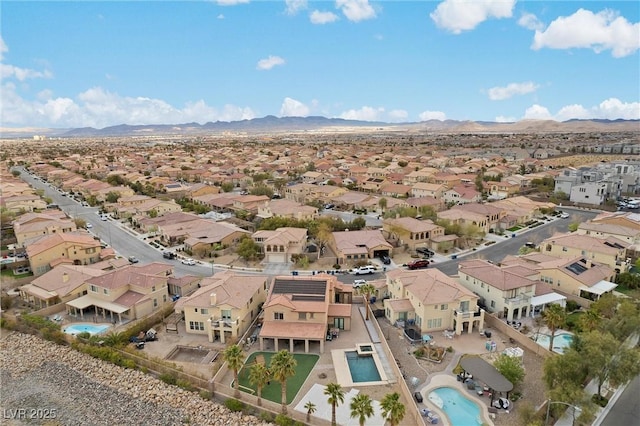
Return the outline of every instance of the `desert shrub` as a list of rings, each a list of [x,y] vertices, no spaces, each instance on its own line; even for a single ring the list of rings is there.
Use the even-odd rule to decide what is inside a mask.
[[[294,424],[294,420],[287,416],[283,414],[278,414],[275,419],[275,424],[279,426],[293,426]]]
[[[193,385],[187,380],[181,379],[177,379],[176,381],[176,385],[181,388],[189,391],[193,391],[194,389]]]
[[[274,416],[272,413],[264,411],[266,412],[260,412],[260,419],[267,423],[273,423],[274,421]]]
[[[212,393],[208,391],[202,390],[199,392],[199,396],[204,400],[211,400],[212,398]]]
[[[128,369],[135,369],[137,368],[137,364],[132,360],[127,358],[123,358],[121,364],[122,367]]]
[[[424,348],[419,348],[414,351],[414,355],[417,357],[423,357],[425,354]]]
[[[172,385],[176,385],[177,383],[177,379],[173,374],[169,373],[164,373],[159,376],[159,378],[160,380],[168,384]]]
[[[0,299],[0,308],[4,311],[8,311],[12,306],[13,302],[13,298],[7,295],[3,295]]]
[[[592,402],[593,402],[601,407],[605,407],[606,406],[608,402],[608,398],[602,396],[598,394],[593,394],[591,400],[592,398]]]
[[[91,333],[90,333],[86,331],[85,332],[81,332],[76,335],[76,338],[80,339],[84,339],[87,340],[91,338]]]
[[[567,300],[566,303],[566,308],[565,308],[567,312],[572,312],[577,310],[581,307],[580,306],[576,301],[572,300]]]
[[[240,412],[244,410],[245,405],[243,402],[236,399],[226,399],[224,403],[225,407],[229,409],[230,411],[235,412]]]

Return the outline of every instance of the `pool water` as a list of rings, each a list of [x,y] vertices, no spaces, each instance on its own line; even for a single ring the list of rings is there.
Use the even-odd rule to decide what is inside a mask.
[[[76,335],[83,332],[88,332],[92,335],[102,334],[106,330],[112,326],[108,324],[73,324],[68,326],[63,330],[67,334]]]
[[[441,409],[447,416],[452,426],[475,426],[482,425],[480,414],[480,407],[474,402],[467,398],[456,389],[448,387],[441,387],[430,392],[429,396],[429,400]]]
[[[353,382],[355,383],[362,382],[369,382],[380,381],[381,377],[374,360],[372,356],[368,355],[360,355],[355,351],[347,351],[345,354]]]
[[[570,346],[573,340],[573,335],[568,333],[559,333],[554,336],[553,345],[553,352],[562,354],[566,348]],[[546,349],[550,348],[549,347],[550,339],[550,335],[543,334],[539,334],[535,340],[538,344]]]

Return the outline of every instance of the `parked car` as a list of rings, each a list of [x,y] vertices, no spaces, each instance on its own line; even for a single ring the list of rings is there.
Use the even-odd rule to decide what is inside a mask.
[[[419,269],[428,268],[429,264],[430,264],[429,260],[423,259],[418,259],[413,261],[412,261],[407,264],[408,269],[412,270]]]
[[[353,274],[358,275],[368,274],[372,274],[376,272],[375,266],[371,265],[366,265],[353,269]]]
[[[353,283],[353,288],[358,288],[364,285],[366,285],[367,281],[363,279],[355,279]]]
[[[133,264],[138,263],[139,261],[135,256],[131,256],[129,257],[128,258],[129,262]]]
[[[391,263],[391,258],[386,254],[381,254],[379,257],[383,264],[388,265]]]
[[[180,262],[183,264],[188,265],[194,265],[197,263],[192,259],[184,259]]]
[[[423,401],[423,397],[421,393],[421,392],[416,391],[414,394],[414,396],[415,400],[419,403],[422,403]]]
[[[560,215],[560,218],[566,219],[570,217],[570,215],[568,213],[564,212],[563,211]]]
[[[176,254],[172,252],[168,251],[164,251],[166,252],[163,252],[163,257],[167,259],[174,259],[176,258]]]
[[[429,257],[433,256],[434,254],[435,253],[431,250],[427,248],[423,247],[418,247],[420,248],[416,248],[416,252],[424,256]]]

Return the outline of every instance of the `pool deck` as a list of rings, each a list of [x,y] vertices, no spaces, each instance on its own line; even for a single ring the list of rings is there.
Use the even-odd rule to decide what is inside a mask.
[[[483,423],[491,426],[495,426],[488,411],[487,403],[470,392],[464,387],[462,383],[457,381],[454,377],[445,373],[441,374],[433,375],[428,385],[422,388],[421,392],[423,396],[424,403],[429,409],[437,414],[445,425],[450,423],[445,413],[434,403],[429,398],[429,393],[437,388],[448,387],[456,389],[465,397],[475,402],[479,407],[481,411]]]

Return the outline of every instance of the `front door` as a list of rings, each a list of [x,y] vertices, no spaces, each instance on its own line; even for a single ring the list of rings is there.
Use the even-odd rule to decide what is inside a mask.
[[[334,328],[341,329],[339,330],[344,330],[344,318],[334,318]]]

